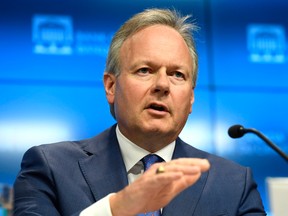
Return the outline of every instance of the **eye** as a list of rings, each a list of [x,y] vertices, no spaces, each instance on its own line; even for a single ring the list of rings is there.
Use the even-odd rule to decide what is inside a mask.
[[[173,77],[174,76],[178,79],[183,79],[184,81],[185,77],[185,76],[182,72],[176,71],[173,73]]]
[[[144,75],[150,72],[149,68],[141,68],[137,70],[137,73]]]

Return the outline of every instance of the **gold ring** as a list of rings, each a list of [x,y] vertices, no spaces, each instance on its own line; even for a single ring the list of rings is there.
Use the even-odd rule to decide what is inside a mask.
[[[156,174],[160,174],[165,172],[165,169],[163,165],[162,165],[158,167],[156,171]]]

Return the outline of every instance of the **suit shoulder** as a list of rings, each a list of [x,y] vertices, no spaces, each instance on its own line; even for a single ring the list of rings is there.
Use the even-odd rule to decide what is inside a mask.
[[[24,156],[27,155],[36,154],[40,152],[41,154],[50,155],[56,158],[57,156],[61,157],[65,156],[66,157],[72,156],[74,157],[78,155],[81,156],[89,154],[91,149],[95,148],[100,149],[105,140],[107,140],[109,135],[113,129],[114,128],[109,128],[103,132],[93,137],[85,139],[73,141],[64,141],[52,143],[43,144],[36,146],[31,147],[25,152]]]
[[[213,169],[226,170],[235,171],[235,170],[239,171],[243,171],[246,172],[247,167],[245,167],[242,165],[234,161],[215,154],[204,151],[194,147],[184,142],[183,142],[186,149],[186,150],[190,152],[190,157],[195,157],[204,158],[208,160],[210,162],[212,170]]]

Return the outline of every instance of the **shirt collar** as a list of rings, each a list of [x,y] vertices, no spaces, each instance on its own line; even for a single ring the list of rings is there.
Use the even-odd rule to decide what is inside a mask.
[[[119,144],[123,159],[126,167],[126,171],[128,172],[131,168],[145,156],[151,153],[138,146],[125,137],[120,131],[118,126],[117,124],[116,130],[116,134]],[[173,142],[169,144],[155,153],[156,154],[161,157],[164,161],[171,161],[175,146],[175,141],[173,141]]]

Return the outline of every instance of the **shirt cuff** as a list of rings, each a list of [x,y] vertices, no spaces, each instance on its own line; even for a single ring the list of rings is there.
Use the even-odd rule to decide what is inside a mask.
[[[112,216],[112,214],[110,206],[109,197],[115,193],[111,193],[106,196],[88,207],[82,211],[81,212],[79,216],[100,216],[98,215],[105,216]]]

